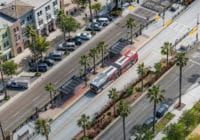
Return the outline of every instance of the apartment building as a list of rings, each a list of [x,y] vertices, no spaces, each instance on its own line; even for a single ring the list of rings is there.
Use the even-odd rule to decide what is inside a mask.
[[[7,60],[8,59],[12,57],[11,48],[12,47],[11,42],[10,33],[8,24],[11,24],[7,21],[4,21],[0,16],[0,22],[1,20],[0,25],[0,52],[3,57],[3,59]]]
[[[24,2],[28,4],[33,6],[34,7],[33,11],[34,19],[34,23],[36,30],[37,28],[38,34],[44,35],[46,35],[48,36],[50,32],[54,31],[56,28],[56,17],[58,12],[60,8],[60,0],[27,0],[21,0]]]
[[[32,6],[20,1],[15,1],[8,4],[4,7],[0,9],[0,14],[1,20],[3,20],[9,22],[9,25],[7,22],[7,24],[9,27],[10,36],[10,40],[12,47],[12,55],[13,57],[18,55],[19,54],[24,50],[28,43],[28,40],[25,34],[25,29],[26,25],[31,24],[32,24],[34,18],[33,17],[33,6]]]

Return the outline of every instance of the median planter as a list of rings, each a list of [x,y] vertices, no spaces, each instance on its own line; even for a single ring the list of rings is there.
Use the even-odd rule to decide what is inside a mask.
[[[140,78],[134,83],[128,87],[125,91],[120,94],[120,98],[119,99],[116,103],[116,107],[121,100],[125,100],[127,102],[132,104],[135,101],[145,92],[148,90],[151,85],[155,82],[167,71],[174,65],[174,60],[173,58],[169,61],[169,65],[168,67],[165,65],[167,64],[162,61],[161,63],[163,67],[162,71],[158,73],[153,72],[149,70],[143,79],[144,84],[143,91],[141,89],[141,78]],[[110,103],[106,104],[104,108],[100,111],[95,114],[97,116],[93,119],[96,121],[93,121],[94,123],[88,132],[88,134],[89,138],[93,139],[96,136],[107,126],[113,121],[115,120],[115,118],[119,116],[118,114],[115,116],[113,116],[113,103],[109,102]],[[81,133],[77,134],[77,135],[75,138],[79,139],[82,135],[83,137],[83,130]],[[91,135],[90,133],[91,131]],[[105,117],[102,117],[103,116]]]

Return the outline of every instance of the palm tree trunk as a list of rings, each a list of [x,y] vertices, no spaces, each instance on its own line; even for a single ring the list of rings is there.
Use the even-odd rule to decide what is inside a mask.
[[[143,74],[141,74],[141,83],[142,85],[141,86],[143,92],[143,84],[144,86],[143,79]]]
[[[84,132],[84,138],[86,135],[86,130],[85,126],[83,130]]]
[[[156,102],[154,102],[153,115],[153,134],[155,131],[155,123],[156,111]]]
[[[71,38],[70,31],[69,32],[69,40]]]
[[[116,116],[116,112],[115,105],[115,100],[114,103],[113,108],[114,118]]]
[[[94,75],[96,73],[96,69],[95,60],[95,55],[93,58],[93,63]]]
[[[89,8],[90,14],[91,19],[93,19],[92,9],[91,6],[91,0],[88,0],[89,4]]]
[[[179,81],[179,102],[178,107],[182,106],[181,105],[181,100],[182,92],[181,93],[182,86],[182,66],[180,66],[180,70]]]
[[[133,30],[131,26],[131,45],[133,40],[133,35],[132,34]]]
[[[118,6],[118,0],[115,0],[115,5],[116,3],[115,7],[117,10]]]
[[[87,66],[85,64],[84,71],[84,76],[85,86],[87,86],[87,76],[86,72]]]
[[[101,56],[102,54],[102,67],[104,67],[104,53],[103,48],[101,54],[102,52]]]
[[[168,52],[168,48],[167,50],[167,55],[166,53],[167,59],[167,68],[169,64],[169,58],[168,60],[169,55]]]
[[[50,140],[49,139],[48,135],[44,136],[46,137],[46,140]]]
[[[125,127],[125,117],[123,117],[123,134],[124,140],[126,140]]]
[[[3,98],[7,98],[8,94],[7,96],[7,91],[4,79],[3,75],[2,66],[1,69],[1,79],[3,86],[3,90],[5,94],[4,96],[6,96]]]

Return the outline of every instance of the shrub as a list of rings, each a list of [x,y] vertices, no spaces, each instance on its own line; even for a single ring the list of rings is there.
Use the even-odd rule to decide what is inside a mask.
[[[108,117],[112,116],[112,113],[111,112],[107,112],[107,116],[110,116]]]
[[[135,87],[135,89],[137,92],[141,92],[142,90],[142,88],[140,87]]]
[[[41,76],[41,72],[36,72],[35,75],[36,77],[40,77]]]
[[[91,35],[93,36],[97,34],[96,33],[95,31],[91,31]]]
[[[133,90],[132,86],[128,88],[124,95],[124,97],[127,97],[132,95],[133,91]]]
[[[4,97],[4,100],[9,100],[11,97],[8,95]]]
[[[122,14],[122,10],[120,9],[113,9],[113,12],[112,10],[111,15],[117,17],[117,16],[121,16]]]
[[[148,82],[144,84],[144,87],[150,87],[152,84],[152,82]]]

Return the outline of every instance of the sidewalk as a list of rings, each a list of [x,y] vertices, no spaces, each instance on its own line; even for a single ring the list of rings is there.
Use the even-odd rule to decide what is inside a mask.
[[[182,110],[180,110],[174,109],[174,107],[178,102],[178,98],[177,101],[169,108],[169,112],[173,113],[174,115],[175,113],[175,117],[167,124],[167,126],[173,123],[177,123],[181,116],[182,116],[183,112],[192,108],[200,99],[200,95],[199,93],[200,89],[200,85],[198,83],[197,87],[193,88],[187,92],[182,96],[182,103],[186,104],[185,105]],[[154,140],[161,140],[165,135],[164,136],[163,132],[159,132],[161,133],[158,133],[156,137],[155,136]]]

